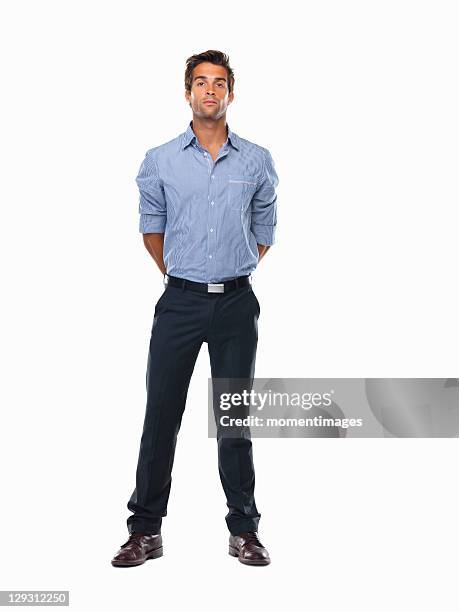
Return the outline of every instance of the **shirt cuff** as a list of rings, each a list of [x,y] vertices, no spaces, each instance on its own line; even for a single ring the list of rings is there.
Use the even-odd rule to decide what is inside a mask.
[[[268,246],[275,244],[275,235],[276,225],[265,225],[254,223],[252,223],[251,230],[255,237],[258,244]]]
[[[140,216],[139,232],[144,233],[164,233],[165,231],[167,218],[166,215],[142,214]]]

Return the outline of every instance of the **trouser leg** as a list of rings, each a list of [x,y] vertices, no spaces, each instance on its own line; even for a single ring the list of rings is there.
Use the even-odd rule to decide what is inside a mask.
[[[208,341],[212,378],[229,378],[242,379],[237,383],[229,383],[233,393],[239,383],[245,388],[250,390],[254,375],[258,334],[258,325],[259,308],[251,287],[242,287],[221,296],[215,310]],[[225,518],[229,531],[234,535],[247,531],[257,531],[260,515],[257,509],[254,496],[255,478],[252,444],[250,437],[250,430],[244,428],[244,435],[239,437],[225,437],[217,422],[218,463],[220,479],[225,493],[229,511]],[[216,421],[221,415],[214,398],[214,408]]]
[[[128,509],[134,513],[127,520],[128,532],[160,533],[162,517],[166,516],[171,484],[171,476],[177,438],[180,427],[191,377],[203,339],[201,314],[196,305],[187,300],[187,292],[174,287],[167,287],[156,305],[150,342],[146,375],[147,397],[146,410],[136,473],[136,486],[128,503]]]

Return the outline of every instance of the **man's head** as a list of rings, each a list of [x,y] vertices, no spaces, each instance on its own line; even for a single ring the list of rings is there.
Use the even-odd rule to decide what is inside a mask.
[[[214,50],[210,50],[190,57],[187,60],[185,75],[185,97],[196,116],[201,118],[218,119],[224,115],[229,104],[233,101],[234,75],[229,65],[229,57],[222,52]],[[206,103],[213,100],[214,104]]]

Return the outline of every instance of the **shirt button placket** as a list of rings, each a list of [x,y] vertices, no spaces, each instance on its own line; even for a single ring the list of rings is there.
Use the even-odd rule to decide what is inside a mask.
[[[214,275],[213,272],[214,267],[212,267],[213,254],[214,248],[214,240],[212,240],[212,236],[208,238],[209,251],[212,251],[208,253],[209,268],[208,277],[212,279]],[[211,161],[207,152],[204,152],[204,157],[208,160],[209,164],[209,170],[210,180],[214,179],[213,169],[213,165]],[[210,200],[211,194],[211,181],[209,187],[209,191],[208,200]],[[213,217],[211,212],[209,216],[211,223],[213,223]],[[210,234],[216,235],[213,232],[213,227],[210,230]],[[211,205],[213,211],[214,202],[212,199]]]

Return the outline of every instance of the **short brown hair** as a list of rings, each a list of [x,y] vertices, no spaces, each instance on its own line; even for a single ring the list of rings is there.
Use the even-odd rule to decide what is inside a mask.
[[[185,87],[186,91],[190,92],[192,87],[192,76],[194,68],[199,64],[203,62],[208,62],[226,67],[228,79],[228,90],[230,94],[233,90],[234,86],[234,74],[229,64],[229,57],[221,51],[213,50],[209,50],[207,51],[193,55],[187,59],[186,63],[185,78]]]

